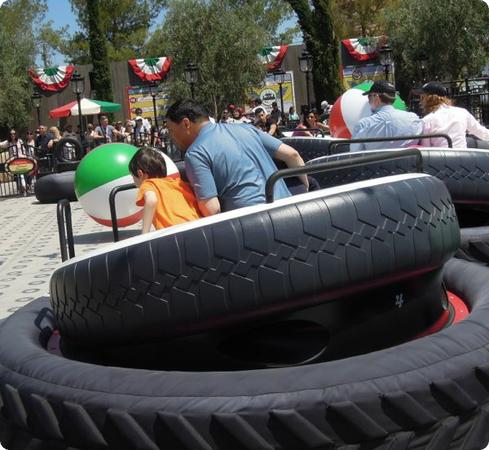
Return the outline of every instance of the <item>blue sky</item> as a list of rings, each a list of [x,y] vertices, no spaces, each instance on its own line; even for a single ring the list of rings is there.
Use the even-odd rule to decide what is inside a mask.
[[[76,18],[71,8],[70,2],[67,0],[47,0],[48,11],[46,11],[45,18],[46,21],[52,20],[54,28],[59,28],[68,25],[70,34],[79,29]],[[53,57],[53,65],[61,65],[66,62],[62,54],[55,54]],[[283,25],[287,28],[294,25],[296,19],[294,19]],[[155,23],[160,25],[161,20],[157,19]]]

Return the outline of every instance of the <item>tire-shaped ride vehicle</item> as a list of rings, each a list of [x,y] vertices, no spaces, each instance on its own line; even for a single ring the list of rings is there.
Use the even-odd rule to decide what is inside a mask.
[[[440,267],[457,249],[459,242],[458,224],[450,197],[443,183],[433,177],[415,174],[406,174],[298,195],[271,203],[236,210],[123,241],[87,255],[66,261],[53,273],[50,284],[51,300],[61,334],[67,339],[83,343],[133,342],[204,331],[299,309],[333,300],[383,285],[403,282]]]
[[[36,198],[40,203],[56,203],[62,199],[67,199],[70,201],[77,201],[74,187],[75,171],[75,170],[58,173],[54,173],[42,176],[36,181],[34,190]]]
[[[240,371],[161,371],[113,367],[70,360],[47,352],[39,332],[56,326],[52,316],[43,314],[48,300],[36,300],[0,323],[0,396],[2,407],[0,417],[0,442],[8,448],[71,449],[281,449],[403,449],[458,450],[481,449],[488,443],[489,414],[489,268],[462,260],[451,260],[445,265],[444,280],[447,288],[464,299],[471,311],[468,319],[434,334],[392,348],[339,360],[302,366]]]
[[[489,263],[489,254],[485,250],[489,245],[489,151],[481,149],[420,149],[422,154],[422,167],[424,172],[437,177],[445,183],[451,195],[456,208],[461,230],[462,243],[459,255],[470,260],[478,260],[485,263]],[[383,162],[348,168],[314,174],[321,188],[389,175],[416,171],[415,160],[412,156]],[[351,153],[345,153],[322,157],[310,161],[306,164],[313,165],[335,161],[343,161],[365,155],[383,154],[385,150]]]
[[[55,153],[55,157],[56,161],[55,165],[57,173],[68,171],[74,171],[77,167],[84,155],[84,150],[79,140],[74,138],[64,137],[56,144]]]

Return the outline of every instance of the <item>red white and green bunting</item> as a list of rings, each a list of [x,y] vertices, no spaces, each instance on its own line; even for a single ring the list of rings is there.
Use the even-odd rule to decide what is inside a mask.
[[[66,66],[62,66],[43,68],[32,68],[28,71],[34,83],[43,91],[57,92],[63,90],[69,83],[74,71],[74,65],[68,65]]]
[[[261,49],[258,56],[262,63],[267,65],[267,70],[271,72],[278,69],[281,65],[287,51],[289,45],[283,45],[279,46],[267,47]]]
[[[355,60],[360,61],[368,61],[374,59],[378,56],[378,49],[380,37],[367,37],[369,38],[347,39],[342,40],[342,44],[345,46],[349,53]]]
[[[171,63],[171,59],[167,57],[156,57],[152,58],[138,59],[129,60],[128,62],[131,67],[136,75],[142,80],[147,82],[154,81],[162,81],[170,69]]]

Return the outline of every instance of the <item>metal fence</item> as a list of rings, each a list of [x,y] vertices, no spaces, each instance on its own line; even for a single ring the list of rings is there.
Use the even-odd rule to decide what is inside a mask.
[[[455,105],[461,107],[465,108],[482,124],[489,127],[489,77],[478,78],[450,81],[441,83],[446,87],[449,97],[454,100]],[[415,96],[411,96],[409,104],[411,110],[415,112],[419,115],[423,115],[419,103],[419,97]]]
[[[14,159],[27,157],[36,159],[36,151],[34,147],[23,144],[11,145],[4,149],[0,149],[0,197],[7,197],[19,195],[28,195],[34,192],[34,188],[36,177],[32,174],[28,174],[16,175],[7,170],[8,163]]]
[[[37,179],[47,174],[68,170],[72,170],[76,167],[71,164],[77,161],[87,152],[92,150],[97,147],[86,142],[83,149],[79,148],[82,153],[81,156],[71,143],[66,143],[60,146],[58,144],[53,151],[43,152],[39,148],[23,145],[18,146],[14,145],[4,149],[0,149],[0,198],[4,197],[23,196],[34,194],[34,187]],[[12,159],[26,157],[35,159],[37,163],[37,170],[33,173],[25,175],[14,175],[8,169],[8,164]],[[153,146],[161,150],[173,160],[178,161],[183,160],[183,155],[166,133],[153,142]],[[136,146],[151,145],[151,139],[149,135],[140,134],[136,140],[136,136],[128,142]],[[99,141],[98,146],[104,143]]]

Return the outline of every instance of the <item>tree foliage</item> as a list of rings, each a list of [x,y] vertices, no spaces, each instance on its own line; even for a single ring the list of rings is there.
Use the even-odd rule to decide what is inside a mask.
[[[99,26],[105,40],[109,61],[122,61],[140,56],[148,39],[150,28],[155,22],[167,0],[103,0],[99,6]],[[46,43],[69,58],[71,62],[77,64],[87,64],[91,63],[88,41],[90,17],[87,0],[70,0],[73,12],[77,18],[80,30],[71,35],[67,32],[67,28],[53,30],[51,26],[51,34],[45,34]]]
[[[386,14],[389,36],[394,49],[394,54],[397,64],[397,72],[396,79],[399,86],[406,92],[414,81],[421,82],[421,72],[418,61],[422,53],[428,57],[426,74],[429,79],[453,80],[465,75],[472,76],[480,74],[481,70],[489,61],[489,7],[481,0],[401,0],[396,8],[391,8]]]
[[[0,127],[16,127],[21,129],[27,126],[30,118],[32,85],[27,74],[28,69],[34,65],[36,52],[36,38],[34,29],[38,19],[42,17],[42,12],[45,6],[44,2],[40,0],[12,0],[0,7]]]
[[[286,0],[290,5],[297,15],[303,35],[305,45],[307,49],[311,54],[313,58],[313,76],[314,90],[317,101],[324,99],[331,101],[335,100],[341,92],[339,77],[339,65],[338,42],[335,36],[333,28],[331,6],[330,0]]]
[[[278,0],[169,0],[165,23],[155,32],[147,47],[147,54],[170,56],[172,60],[172,78],[167,84],[170,94],[173,99],[189,96],[190,91],[184,77],[184,68],[187,63],[194,62],[198,65],[200,72],[200,80],[196,86],[196,97],[208,106],[215,115],[230,102],[241,104],[246,100],[246,93],[250,86],[259,84],[265,76],[265,67],[258,61],[257,54],[261,48],[273,42],[278,36],[276,30],[290,11]]]
[[[337,36],[341,39],[357,37],[376,36],[385,34],[385,23],[383,11],[387,8],[391,8],[396,6],[399,0],[332,0],[331,5],[334,29]]]
[[[111,86],[111,82],[109,64],[105,39],[104,35],[101,29],[100,18],[99,0],[86,0],[88,23],[88,37],[89,47],[93,69],[92,87],[96,92],[96,98],[103,100],[112,100],[113,96]]]

